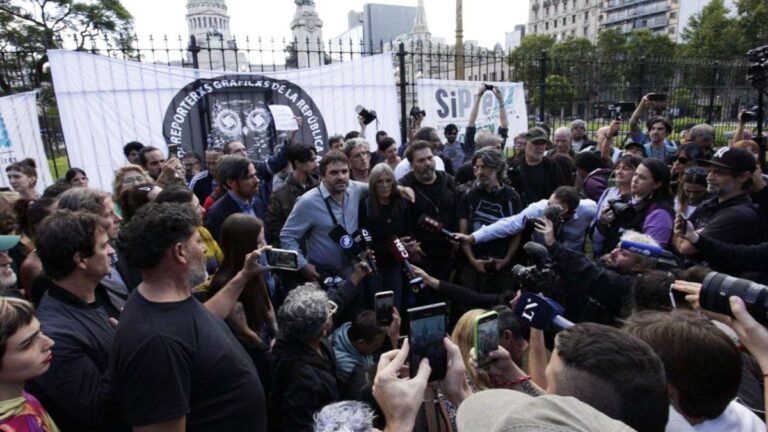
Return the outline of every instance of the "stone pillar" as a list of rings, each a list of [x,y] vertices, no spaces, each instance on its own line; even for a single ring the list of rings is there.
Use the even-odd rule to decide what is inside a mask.
[[[291,29],[293,33],[293,37],[296,42],[298,65],[299,68],[315,67],[323,64],[324,55],[323,51],[322,27],[323,23],[315,9],[314,1],[304,1],[296,0],[297,8],[291,24]]]

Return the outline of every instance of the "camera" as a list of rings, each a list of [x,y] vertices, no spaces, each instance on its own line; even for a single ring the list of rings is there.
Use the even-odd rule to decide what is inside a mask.
[[[494,91],[495,86],[488,84],[484,84],[486,91]]]
[[[410,115],[411,117],[415,117],[419,115],[421,115],[424,117],[426,116],[426,112],[418,107],[419,106],[413,106],[410,111]]]
[[[534,264],[528,267],[517,264],[512,267],[511,271],[515,284],[525,291],[539,293],[548,293],[550,287],[554,282],[556,275],[552,268],[552,264],[548,260],[548,252],[545,246],[531,241],[522,246],[524,250]]]
[[[699,296],[699,300],[701,307],[707,310],[733,316],[730,308],[729,297],[734,296],[741,298],[744,302],[747,310],[754,319],[764,326],[768,326],[768,286],[759,284],[746,279],[742,279],[711,271],[704,279]]]
[[[376,120],[377,116],[376,112],[372,110],[368,110],[361,105],[357,105],[356,110],[357,114],[363,118],[363,124],[367,125]]]
[[[625,223],[630,221],[637,216],[637,210],[632,204],[622,201],[618,199],[613,199],[608,202],[609,207],[614,213],[616,217],[616,221],[621,225]]]
[[[759,106],[754,106],[742,114],[739,120],[744,123],[748,122],[757,121],[762,114],[761,110]]]

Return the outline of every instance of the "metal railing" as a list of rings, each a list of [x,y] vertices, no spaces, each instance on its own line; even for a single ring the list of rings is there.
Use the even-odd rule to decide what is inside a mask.
[[[467,46],[463,54],[464,79],[470,81],[520,81],[524,83],[530,125],[539,120],[553,127],[563,125],[577,118],[585,119],[591,132],[613,120],[609,108],[618,101],[637,101],[647,92],[668,94],[668,103],[663,113],[673,118],[676,127],[683,123],[705,121],[714,125],[723,144],[722,132],[735,128],[738,111],[756,104],[757,94],[746,82],[746,62],[697,61],[678,58],[635,57],[623,54],[608,58],[594,53],[581,54],[540,52],[525,56],[498,49],[486,49]],[[266,73],[299,67],[299,61],[309,59],[318,64],[336,63],[384,52],[392,52],[401,114],[400,138],[405,139],[410,107],[418,104],[417,83],[418,78],[456,79],[456,55],[454,47],[430,43],[395,42],[374,44],[357,41],[302,41],[268,38],[224,40],[218,36],[199,41],[164,37],[134,38],[129,47],[114,47],[105,41],[93,39],[84,45],[94,54],[149,63],[230,71]],[[65,154],[65,144],[62,135],[45,52],[0,50],[0,95],[41,88],[45,97],[40,98],[41,126],[49,157],[54,158]],[[59,46],[84,46],[80,41],[59,39]]]

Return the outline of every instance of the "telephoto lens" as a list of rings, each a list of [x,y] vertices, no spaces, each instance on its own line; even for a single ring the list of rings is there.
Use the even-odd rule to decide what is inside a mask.
[[[729,300],[731,296],[739,297],[744,301],[747,310],[754,319],[763,325],[768,326],[768,286],[759,284],[746,279],[742,279],[711,271],[704,280],[699,296],[700,305],[704,309],[732,316]]]

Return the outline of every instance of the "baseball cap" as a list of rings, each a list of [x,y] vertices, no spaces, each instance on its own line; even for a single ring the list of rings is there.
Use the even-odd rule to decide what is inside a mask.
[[[527,141],[535,142],[536,141],[545,141],[548,145],[552,144],[549,138],[547,132],[543,128],[539,127],[533,127],[526,132],[524,136]]]
[[[538,432],[542,431],[557,432],[588,432],[592,431],[611,432],[626,432],[635,430],[628,426],[603,414],[587,404],[572,397],[552,395],[533,397],[518,391],[503,389],[492,389],[478,392],[463,401],[458,410],[457,417],[458,430],[464,432],[474,431],[503,432]]]
[[[672,123],[667,117],[661,116],[653,116],[647,120],[646,125],[647,129],[650,129],[652,125],[658,122],[662,122],[664,124],[667,134],[671,133],[673,129]]]
[[[625,150],[629,148],[635,147],[642,150],[642,151],[645,156],[646,152],[645,147],[643,144],[637,142],[631,141],[627,141],[629,142],[625,143],[624,148]]]
[[[756,169],[756,164],[754,156],[744,149],[729,147],[722,147],[716,151],[711,160],[703,159],[697,159],[697,163],[702,166],[713,166],[727,169],[736,172],[752,172]]]
[[[17,235],[0,235],[0,251],[6,251],[14,247],[19,243],[21,236]]]

